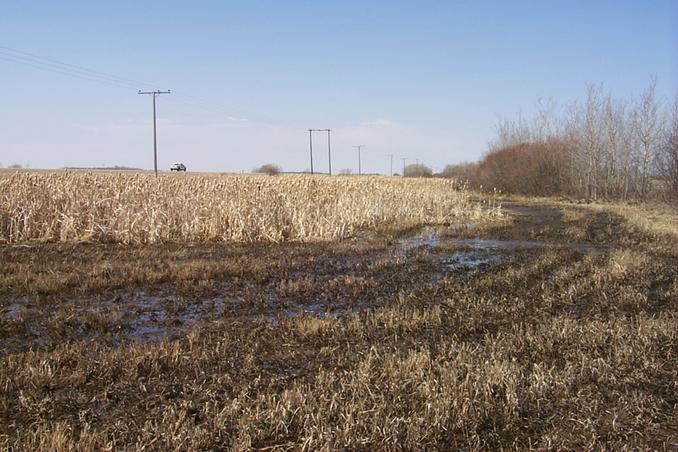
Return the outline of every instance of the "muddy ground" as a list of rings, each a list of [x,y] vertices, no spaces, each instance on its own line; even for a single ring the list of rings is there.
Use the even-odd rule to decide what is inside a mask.
[[[434,286],[447,277],[470,278],[501,266],[520,265],[520,258],[552,248],[584,255],[604,252],[608,245],[557,240],[545,234],[553,228],[563,227],[558,209],[508,204],[504,208],[504,216],[515,221],[511,229],[492,229],[465,220],[448,226],[431,226],[387,237],[363,235],[340,244],[224,245],[182,245],[172,244],[147,247],[90,244],[68,245],[20,245],[5,248],[6,268],[2,310],[5,330],[5,351],[19,351],[37,347],[50,348],[66,341],[99,340],[115,345],[130,341],[154,341],[186,333],[186,329],[227,318],[276,323],[285,318],[305,315],[321,317],[343,315],[376,308],[400,293],[428,285]]]
[[[338,243],[227,245],[221,244],[130,246],[103,244],[27,244],[0,247],[0,446],[110,448],[128,447],[229,449],[234,448],[314,449],[321,448],[498,448],[676,447],[678,251],[674,236],[663,236],[640,230],[614,209],[590,209],[582,205],[507,202],[503,204],[504,218],[484,225],[463,221],[385,236],[365,233]]]

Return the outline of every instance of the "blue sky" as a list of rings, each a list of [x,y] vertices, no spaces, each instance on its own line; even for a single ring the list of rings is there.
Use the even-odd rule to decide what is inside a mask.
[[[516,1],[476,2],[430,1],[317,2],[272,1],[222,2],[210,1],[20,2],[4,0],[0,7],[0,163],[48,167],[114,165],[152,167],[151,103],[149,97],[136,95],[136,89],[172,89],[174,94],[158,99],[159,164],[162,168],[181,160],[192,169],[210,171],[246,171],[270,161],[292,171],[308,169],[308,128],[332,128],[333,169],[358,168],[354,144],[364,144],[363,169],[373,172],[388,172],[387,154],[422,161],[439,170],[447,163],[479,159],[493,136],[497,118],[529,115],[540,98],[566,104],[583,97],[588,83],[604,83],[605,88],[621,98],[638,95],[656,75],[658,94],[670,103],[678,90],[678,1]],[[107,83],[76,78],[33,63],[17,50],[130,80]],[[326,170],[325,137],[317,136],[315,169]]]

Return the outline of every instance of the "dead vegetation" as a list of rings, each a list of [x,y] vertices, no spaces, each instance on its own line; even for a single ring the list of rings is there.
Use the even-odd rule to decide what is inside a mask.
[[[410,238],[387,234],[329,243],[145,245],[50,243],[0,247],[0,333],[0,447],[20,450],[179,449],[243,450],[394,449],[675,449],[678,364],[678,229],[671,213],[614,206],[520,201],[505,202],[506,219],[435,228]],[[159,334],[135,336],[141,318],[141,327],[157,327]],[[494,256],[483,265],[465,259]],[[641,222],[653,214],[658,221]],[[494,243],[482,250],[477,243]]]
[[[53,242],[75,242],[90,241],[107,243],[232,242],[330,241],[348,237],[364,229],[399,230],[427,224],[447,224],[462,218],[480,218],[497,213],[492,207],[470,202],[470,193],[458,182],[446,180],[419,180],[381,177],[335,178],[321,176],[289,175],[273,178],[262,175],[162,175],[158,178],[144,174],[63,172],[17,172],[13,174],[0,174],[0,243]]]
[[[560,108],[550,101],[538,103],[536,114],[531,118],[506,119],[497,124],[497,137],[490,145],[489,150],[478,162],[447,165],[442,175],[468,181],[475,188],[495,189],[505,193],[539,196],[569,196],[599,200],[677,202],[678,198],[678,102],[669,102],[656,94],[654,78],[643,93],[635,99],[620,98],[604,91],[602,86],[589,85],[584,101]]]

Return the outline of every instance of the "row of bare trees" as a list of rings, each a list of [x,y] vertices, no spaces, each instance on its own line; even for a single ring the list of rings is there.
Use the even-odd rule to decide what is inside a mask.
[[[495,187],[504,191],[541,195],[564,194],[595,199],[645,199],[667,195],[678,196],[678,103],[670,110],[657,98],[654,79],[649,87],[636,99],[623,100],[604,92],[601,86],[589,86],[584,103],[577,103],[560,110],[552,103],[540,102],[537,114],[529,120],[522,118],[501,121],[497,128],[497,138],[490,146],[489,151],[478,164],[465,164],[447,167],[443,172],[457,176],[461,173],[474,184]]]

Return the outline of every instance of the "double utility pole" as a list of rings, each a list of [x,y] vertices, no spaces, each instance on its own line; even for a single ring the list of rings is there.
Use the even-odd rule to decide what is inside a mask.
[[[361,148],[366,147],[365,145],[354,145],[353,148],[356,148],[358,151],[358,174],[360,175],[362,174],[361,167]]]
[[[308,129],[309,133],[310,158],[311,170],[311,174],[314,174],[313,167],[313,149],[312,132],[327,132],[328,159],[328,173],[331,177],[332,172],[331,169],[331,139],[330,137],[331,129],[327,128],[328,129]]]
[[[409,159],[407,158],[401,158],[401,159],[403,162],[403,170],[402,177],[406,176],[405,175],[406,161]]]
[[[390,157],[390,176],[393,176],[393,159],[394,155],[392,154],[387,154],[388,157]]]
[[[153,101],[153,136],[154,158],[154,170],[156,178],[158,173],[157,164],[157,140],[156,117],[156,96],[163,94],[170,94],[171,92],[170,90],[164,91],[154,90],[156,91],[146,91],[146,92],[139,90],[137,94],[152,95]]]
[[[309,135],[309,139],[310,159],[310,173],[314,175],[313,160],[313,146],[312,135],[313,129],[308,129]]]

